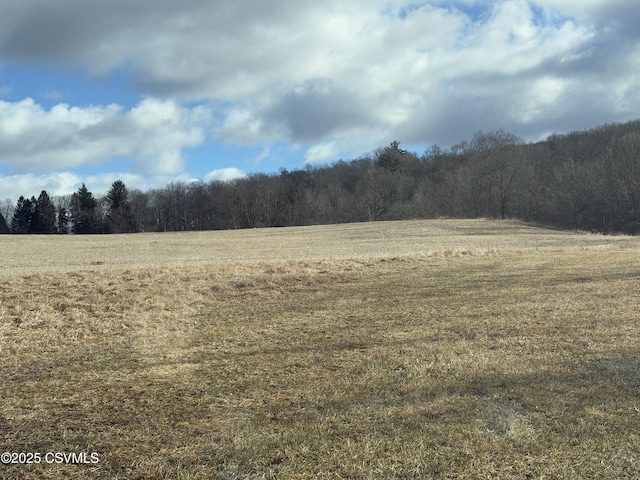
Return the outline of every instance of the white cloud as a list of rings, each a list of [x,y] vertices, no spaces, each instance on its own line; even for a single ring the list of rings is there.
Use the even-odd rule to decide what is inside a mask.
[[[305,162],[308,163],[325,162],[334,158],[339,152],[336,146],[336,141],[330,141],[314,145],[310,147],[305,155]]]
[[[557,106],[563,104],[561,97],[567,93],[567,82],[556,77],[549,76],[532,80],[528,85],[527,90],[520,96],[517,108],[519,114],[519,118],[513,120],[524,123],[528,123],[547,116]]]
[[[15,202],[18,197],[23,196],[27,198],[33,196],[37,197],[42,190],[46,190],[49,195],[65,195],[70,194],[77,190],[83,181],[76,174],[69,172],[57,172],[43,175],[26,174],[20,175],[0,176],[0,189],[3,198],[8,198]]]
[[[278,125],[268,122],[260,116],[259,112],[247,106],[235,105],[226,110],[224,120],[217,125],[213,130],[213,137],[237,145],[250,145],[270,143],[275,142],[285,134]]]
[[[129,189],[137,188],[145,190],[153,186],[165,185],[160,182],[148,179],[142,175],[127,173],[109,173],[87,176],[81,176],[75,173],[66,171],[38,175],[30,174],[0,176],[0,191],[3,199],[8,198],[15,202],[20,195],[29,198],[33,196],[38,197],[39,193],[44,190],[51,196],[61,196],[74,194],[84,182],[90,191],[96,195],[101,195],[107,192],[115,180],[122,180]]]
[[[252,88],[229,110],[216,135],[243,144],[265,143],[283,139],[298,145],[310,145],[306,161],[319,161],[358,148],[361,138],[380,139],[384,143],[398,137],[410,142],[444,141],[453,143],[469,136],[476,130],[503,127],[526,135],[557,111],[554,101],[566,99],[566,91],[580,97],[583,109],[590,108],[587,100],[593,92],[590,80],[574,69],[574,64],[561,66],[559,61],[569,55],[586,55],[597,33],[591,25],[581,25],[571,18],[557,17],[546,21],[524,0],[493,2],[483,17],[473,18],[459,10],[426,5],[407,12],[404,18],[387,14],[382,9],[354,7],[335,17],[324,11],[318,18],[338,23],[343,19],[349,29],[328,32],[321,21],[304,23],[305,34],[290,43],[282,60],[274,55],[272,64],[247,77]],[[582,116],[573,109],[565,104],[565,112],[574,122]],[[604,116],[617,114],[614,105],[600,112]],[[284,79],[278,86],[271,85],[271,78]],[[460,123],[455,112],[469,119]],[[639,87],[640,82],[633,78],[632,83]]]
[[[47,110],[28,98],[18,102],[0,101],[0,163],[7,165],[15,172],[47,171],[100,164],[115,158],[127,157],[133,159],[137,171],[157,175],[178,173],[184,169],[183,148],[200,145],[205,139],[205,127],[209,121],[210,113],[205,107],[184,108],[173,101],[147,98],[128,111],[115,104],[105,106],[71,107],[66,104],[58,104]]]
[[[38,197],[39,193],[44,190],[51,196],[62,196],[74,194],[83,183],[94,195],[99,196],[106,194],[116,180],[122,180],[129,190],[138,189],[144,191],[156,188],[163,188],[171,182],[192,183],[200,180],[184,172],[173,175],[148,176],[141,174],[126,172],[108,172],[90,175],[82,175],[69,171],[61,171],[42,174],[24,174],[0,176],[0,201],[7,199],[14,203],[21,196],[28,198],[32,196]],[[226,168],[213,171],[206,175],[205,181],[216,180],[227,181],[247,175],[240,170],[235,168]]]
[[[270,147],[263,147],[260,153],[254,158],[253,162],[254,166],[259,164],[264,160],[270,157],[271,151]]]
[[[227,168],[217,169],[207,173],[203,179],[205,182],[220,181],[224,182],[233,180],[238,178],[242,178],[246,176],[246,173],[239,169],[234,167],[229,167]]]

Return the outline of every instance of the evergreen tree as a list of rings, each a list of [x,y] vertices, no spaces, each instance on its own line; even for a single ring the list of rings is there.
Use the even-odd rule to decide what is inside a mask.
[[[36,201],[35,196],[30,199],[25,199],[24,196],[20,196],[17,202],[11,224],[11,229],[13,233],[22,234],[26,234],[31,233],[31,224],[34,212]]]
[[[69,213],[66,208],[60,206],[58,209],[57,214],[56,233],[61,234],[69,234]]]
[[[114,233],[131,233],[136,231],[135,221],[128,198],[128,191],[124,183],[120,179],[112,184],[112,186],[107,195],[107,224],[109,232]]]
[[[378,148],[375,153],[374,165],[392,173],[396,172],[401,168],[404,157],[409,153],[405,150],[399,148],[399,141],[393,141],[389,146],[382,148]]]
[[[97,233],[100,231],[99,226],[97,209],[98,205],[96,200],[83,183],[80,189],[72,195],[70,206],[70,211],[72,232],[76,234],[84,234]]]
[[[42,191],[35,203],[34,211],[31,223],[31,233],[40,234],[50,234],[55,233],[55,208],[46,191]]]

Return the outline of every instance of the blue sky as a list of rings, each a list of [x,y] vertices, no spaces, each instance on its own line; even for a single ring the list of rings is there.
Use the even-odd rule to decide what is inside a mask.
[[[172,181],[231,179],[253,172],[273,172],[357,157],[395,140],[420,154],[433,143],[446,147],[472,137],[477,130],[505,129],[533,142],[551,133],[572,131],[640,117],[640,3],[623,0],[486,0],[430,1],[376,0],[345,2],[334,0],[239,0],[232,2],[201,0],[4,0],[0,5],[0,200],[36,195],[44,188],[52,195],[70,194],[84,182],[94,193],[103,193],[116,178],[133,188],[160,187]]]

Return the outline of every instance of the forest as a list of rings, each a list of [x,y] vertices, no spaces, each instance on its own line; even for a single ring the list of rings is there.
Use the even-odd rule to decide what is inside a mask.
[[[625,123],[603,125],[592,129],[564,134],[554,134],[539,142],[526,143],[519,137],[503,130],[476,133],[471,140],[461,142],[446,149],[433,145],[421,155],[402,149],[396,141],[355,159],[269,174],[256,173],[231,181],[176,183],[146,191],[128,189],[122,181],[116,181],[105,195],[95,195],[83,185],[72,195],[51,197],[43,190],[38,197],[20,197],[15,205],[6,201],[0,204],[0,232],[19,234],[89,234],[234,229],[407,219],[450,218],[483,218],[515,219],[556,228],[585,230],[594,232],[636,234],[640,232],[640,119]]]

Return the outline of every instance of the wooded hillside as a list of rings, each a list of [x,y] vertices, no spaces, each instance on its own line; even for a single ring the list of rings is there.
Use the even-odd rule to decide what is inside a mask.
[[[229,182],[172,183],[163,188],[146,191],[128,190],[122,181],[115,182],[107,195],[95,197],[83,186],[72,196],[51,198],[43,191],[39,198],[20,198],[15,206],[5,204],[0,213],[0,230],[16,233],[108,233],[229,229],[444,217],[461,218],[513,218],[562,228],[634,234],[640,232],[640,120],[621,124],[613,124],[564,135],[555,134],[538,143],[525,143],[521,138],[502,130],[476,133],[472,139],[445,149],[435,145],[421,155],[405,150],[396,142],[353,160],[271,174],[257,173]]]

